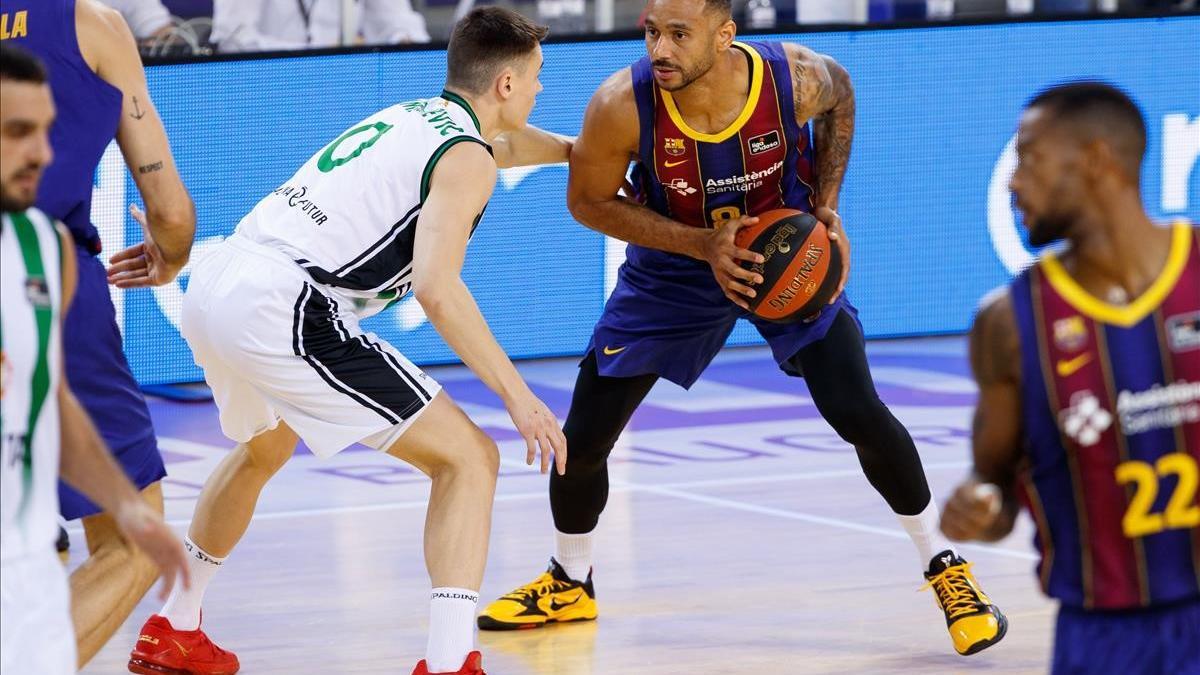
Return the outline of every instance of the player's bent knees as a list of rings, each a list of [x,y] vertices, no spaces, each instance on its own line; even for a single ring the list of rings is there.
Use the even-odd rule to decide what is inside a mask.
[[[415,428],[387,440],[387,453],[411,464],[433,479],[449,475],[473,477],[482,483],[494,484],[499,470],[500,460],[497,445],[489,436],[463,416],[464,424],[451,424],[437,429],[435,433],[429,434],[429,428]]]
[[[608,457],[616,443],[617,437],[607,430],[592,430],[585,427],[573,427],[564,430],[569,450],[566,468],[568,475],[588,474],[602,469],[605,465]]]
[[[472,425],[472,433],[446,455],[445,461],[440,468],[458,473],[469,473],[494,484],[499,471],[500,461],[499,449],[495,442],[481,430]]]
[[[844,441],[858,445],[874,432],[888,427],[890,422],[887,409],[877,396],[859,397],[845,397],[822,409],[823,417]]]

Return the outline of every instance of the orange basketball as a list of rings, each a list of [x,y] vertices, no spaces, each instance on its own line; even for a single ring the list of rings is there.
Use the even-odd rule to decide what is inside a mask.
[[[777,323],[791,323],[812,317],[831,300],[842,275],[842,262],[839,249],[829,239],[826,226],[810,214],[790,209],[776,209],[758,215],[759,223],[740,229],[734,240],[738,246],[761,254],[766,259],[762,264],[741,263],[744,268],[759,273],[764,282],[756,287],[757,297],[750,300],[751,311],[758,317]]]

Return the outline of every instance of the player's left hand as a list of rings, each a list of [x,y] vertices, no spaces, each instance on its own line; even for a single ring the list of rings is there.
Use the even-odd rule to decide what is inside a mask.
[[[135,205],[130,204],[130,215],[140,224],[144,238],[143,242],[119,252],[110,258],[110,266],[107,273],[108,283],[123,289],[156,286],[162,286],[174,280],[178,271],[167,264],[160,248],[154,241],[148,226],[145,214]]]
[[[1003,498],[1000,489],[992,483],[983,483],[970,479],[960,484],[943,508],[940,526],[943,533],[952,541],[967,541],[981,539],[983,534],[993,526],[1001,514]]]
[[[843,228],[840,216],[831,208],[821,206],[814,210],[813,215],[821,222],[826,225],[830,240],[839,248],[842,262],[842,275],[836,290],[830,300],[830,304],[836,301],[843,292],[849,277],[850,267],[850,244]]]
[[[187,555],[179,539],[159,514],[138,497],[130,500],[119,508],[114,517],[122,535],[134,544],[151,559],[158,568],[163,579],[158,598],[165,601],[176,582],[182,583],[185,589],[190,588],[190,579],[187,561]]]

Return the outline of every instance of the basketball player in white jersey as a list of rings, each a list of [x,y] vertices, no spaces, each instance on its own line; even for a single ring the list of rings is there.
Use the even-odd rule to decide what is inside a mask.
[[[204,589],[249,525],[261,488],[292,455],[299,437],[318,456],[329,457],[357,441],[411,463],[433,479],[423,547],[432,584],[428,650],[414,673],[483,674],[479,653],[474,651],[474,615],[485,561],[498,459],[497,447],[427,376],[387,343],[360,328],[359,322],[412,291],[435,328],[481,380],[500,396],[528,446],[528,463],[540,447],[542,472],[548,471],[552,451],[559,471],[565,467],[566,443],[554,415],[530,390],[497,343],[460,276],[466,246],[493,190],[498,167],[566,161],[571,142],[525,126],[540,87],[541,41],[547,31],[508,9],[488,7],[474,10],[456,25],[448,47],[448,80],[441,96],[398,104],[369,116],[320,149],[287,181],[261,200],[217,251],[197,264],[184,298],[181,328],[216,398],[223,432],[238,444],[204,485],[186,543],[194,582],[191,589],[176,589],[162,610],[144,625],[128,666],[137,673],[234,673],[240,668],[236,656],[214,645],[199,628]]]
[[[102,506],[113,518],[124,537],[141,547],[163,572],[165,593],[178,574],[188,575],[184,554],[178,539],[119,469],[62,375],[61,322],[74,290],[76,273],[69,235],[33,206],[41,173],[51,158],[48,132],[54,117],[54,106],[41,63],[19,48],[0,43],[0,419],[0,673],[54,675],[76,672],[76,653],[66,574],[56,554],[59,476]]]

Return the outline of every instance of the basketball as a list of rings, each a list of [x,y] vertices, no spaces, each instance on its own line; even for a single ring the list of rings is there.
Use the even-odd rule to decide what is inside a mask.
[[[757,297],[750,299],[750,310],[756,316],[776,323],[791,323],[810,318],[829,302],[837,288],[842,272],[842,263],[839,250],[829,238],[826,226],[810,214],[790,209],[776,209],[759,214],[759,223],[741,229],[734,240],[738,246],[761,254],[766,260],[762,263],[741,262],[742,266],[761,275],[764,282],[756,287]]]

